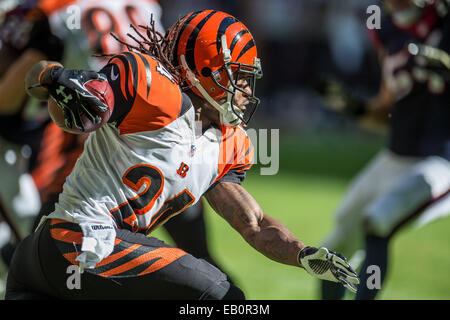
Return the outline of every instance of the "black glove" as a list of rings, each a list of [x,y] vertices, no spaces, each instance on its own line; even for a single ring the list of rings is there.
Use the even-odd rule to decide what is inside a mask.
[[[82,131],[85,130],[81,116],[85,115],[92,123],[97,124],[102,120],[98,113],[105,113],[109,108],[102,101],[87,90],[85,84],[92,80],[107,81],[106,76],[102,74],[93,71],[69,70],[58,66],[50,68],[50,83],[41,83],[40,85],[44,87],[48,90],[50,95],[64,111],[65,124],[69,129],[74,126]]]

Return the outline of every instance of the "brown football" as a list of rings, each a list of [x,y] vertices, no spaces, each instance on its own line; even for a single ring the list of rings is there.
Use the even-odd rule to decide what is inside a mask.
[[[103,113],[99,112],[95,113],[101,118],[101,122],[99,124],[95,124],[89,120],[85,114],[80,117],[84,124],[85,130],[83,131],[75,127],[71,128],[67,128],[65,124],[64,115],[62,110],[55,100],[50,97],[48,100],[48,111],[51,118],[60,128],[67,132],[77,134],[86,133],[94,131],[104,125],[109,120],[113,110],[114,104],[114,96],[111,88],[107,81],[103,81],[93,80],[85,84],[86,89],[95,95],[105,104],[109,106],[109,110]]]

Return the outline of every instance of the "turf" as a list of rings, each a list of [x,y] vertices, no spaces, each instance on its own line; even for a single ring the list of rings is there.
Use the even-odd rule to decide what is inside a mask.
[[[257,167],[253,168],[243,184],[257,200],[266,212],[282,221],[301,240],[310,245],[319,245],[331,230],[333,223],[333,214],[345,192],[351,178],[379,149],[381,145],[380,140],[344,138],[340,137],[322,137],[318,138],[285,139],[280,148],[280,172],[273,176],[261,176]],[[443,218],[417,230],[407,227],[393,239],[391,246],[391,266],[387,280],[383,285],[379,299],[450,299],[450,239],[448,235],[450,228],[450,218]],[[248,299],[296,300],[301,299],[319,299],[318,282],[301,269],[273,262],[252,248],[220,217],[207,207],[206,219],[209,229],[209,244],[214,256],[225,268],[236,282],[245,292]],[[170,240],[162,230],[157,230],[156,235],[170,242]],[[350,294],[346,298],[351,299],[354,297]]]

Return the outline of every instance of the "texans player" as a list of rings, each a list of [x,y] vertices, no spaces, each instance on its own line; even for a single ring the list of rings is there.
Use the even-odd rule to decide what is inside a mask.
[[[175,23],[163,39],[156,33],[153,25],[135,39],[136,45],[128,45],[129,51],[112,57],[107,65],[98,72],[65,69],[57,63],[43,61],[30,70],[31,94],[42,85],[57,103],[50,99],[49,111],[60,126],[73,132],[93,131],[87,139],[84,150],[67,180],[54,212],[44,218],[35,233],[25,239],[15,252],[8,278],[6,299],[33,297],[132,299],[241,299],[245,296],[241,290],[229,282],[221,271],[205,261],[147,235],[171,217],[197,202],[204,195],[213,208],[257,250],[275,261],[303,268],[311,274],[320,278],[341,283],[353,291],[359,280],[344,258],[326,249],[305,246],[280,222],[264,213],[255,200],[240,184],[252,164],[253,150],[250,140],[240,124],[247,124],[260,101],[255,95],[255,82],[263,75],[254,39],[244,24],[228,14],[212,10],[192,12]],[[66,268],[77,264],[83,271],[79,290],[68,290]]]
[[[336,225],[332,233],[325,242],[326,246],[350,256],[361,249],[365,249],[365,260],[360,273],[361,280],[356,299],[375,299],[379,288],[368,288],[366,281],[371,274],[367,272],[369,265],[379,266],[381,273],[381,284],[385,277],[388,266],[388,247],[391,239],[406,223],[415,219],[420,226],[450,213],[450,144],[449,71],[446,66],[417,55],[417,48],[426,45],[449,53],[450,49],[450,18],[448,1],[441,1],[384,0],[384,17],[381,22],[381,29],[371,31],[371,37],[377,49],[383,72],[380,93],[367,103],[355,103],[354,99],[347,107],[364,123],[383,123],[389,125],[389,137],[388,144],[355,179],[336,214]],[[322,282],[322,299],[341,299],[344,292],[333,284]]]

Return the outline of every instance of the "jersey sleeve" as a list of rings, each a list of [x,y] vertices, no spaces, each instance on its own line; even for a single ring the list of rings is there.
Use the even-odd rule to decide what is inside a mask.
[[[147,55],[138,53],[125,52],[111,58],[107,65],[100,72],[106,76],[113,90],[115,103],[114,112],[111,117],[110,122],[115,122],[121,134],[126,134],[144,131],[156,130],[162,128],[176,119],[184,113],[191,105],[189,98],[181,92],[180,88],[176,83],[168,71],[164,68],[160,62]]]
[[[252,167],[254,160],[254,148],[250,138],[241,127],[232,128],[222,127],[222,139],[220,147],[218,166],[219,174],[214,183],[215,184],[219,182],[231,182],[241,184],[244,180],[246,176],[246,172]]]

